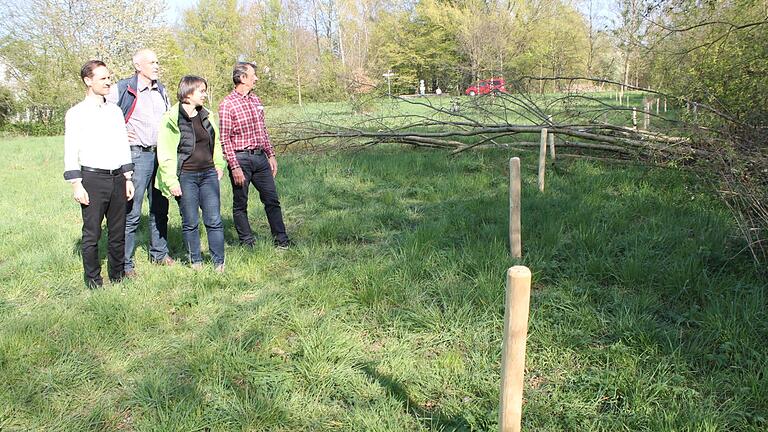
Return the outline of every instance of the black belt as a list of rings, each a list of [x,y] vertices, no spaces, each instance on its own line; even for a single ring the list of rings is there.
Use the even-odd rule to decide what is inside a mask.
[[[116,176],[123,173],[123,172],[122,168],[112,169],[112,170],[96,168],[81,166],[81,171],[90,172],[100,174],[104,174],[109,175]]]
[[[264,150],[260,149],[243,149],[241,150],[235,150],[235,153],[239,153],[258,154],[262,154]]]
[[[156,147],[152,146],[153,147],[148,147],[137,145],[132,145],[130,146],[131,150],[137,150],[145,152],[156,152]]]

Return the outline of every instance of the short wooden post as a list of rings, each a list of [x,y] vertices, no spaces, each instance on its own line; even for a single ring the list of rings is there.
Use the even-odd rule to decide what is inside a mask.
[[[548,132],[548,140],[550,156],[553,161],[556,159],[555,146],[555,134],[551,132]],[[550,124],[550,126],[553,126],[552,117],[553,116],[548,116],[548,120]]]
[[[500,413],[499,428],[501,432],[519,432],[521,429],[525,358],[530,300],[531,272],[526,266],[515,266],[508,269],[506,285],[504,329],[502,352],[500,404]]]
[[[637,130],[637,112],[635,107],[633,107],[632,110],[632,126],[634,130]]]
[[[656,98],[655,102],[656,102],[655,112],[657,115],[659,114],[660,98]]]
[[[664,98],[664,111],[666,114],[667,110],[667,100],[668,99]]]
[[[540,148],[538,176],[538,186],[540,191],[543,192],[544,190],[544,180],[545,174],[546,158],[547,134],[548,132],[546,128],[541,128]]]
[[[514,258],[522,258],[521,237],[521,181],[520,158],[515,156],[509,160],[509,172],[510,176],[509,191],[509,236],[511,256]]]

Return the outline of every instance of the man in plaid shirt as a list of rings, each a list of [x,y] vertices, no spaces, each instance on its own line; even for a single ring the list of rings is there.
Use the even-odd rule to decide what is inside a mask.
[[[264,107],[258,97],[251,92],[257,80],[255,63],[240,62],[235,65],[233,73],[234,90],[219,104],[220,135],[224,156],[228,163],[233,192],[233,218],[241,244],[251,247],[254,245],[254,237],[248,219],[247,208],[249,187],[252,183],[258,192],[265,209],[274,243],[279,248],[288,248],[291,244],[286,232],[274,179],[277,173],[277,164],[274,150],[270,142],[265,123]]]

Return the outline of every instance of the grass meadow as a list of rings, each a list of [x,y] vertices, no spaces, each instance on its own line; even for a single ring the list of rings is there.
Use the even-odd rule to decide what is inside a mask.
[[[527,265],[533,273],[523,417],[525,431],[762,431],[768,429],[768,284],[749,259],[730,216],[709,184],[681,171],[566,159],[549,164],[546,191],[539,194],[535,178],[536,154],[510,149],[475,151],[448,158],[447,153],[383,145],[363,152],[279,156],[278,182],[287,228],[298,246],[284,252],[272,248],[263,209],[253,195],[250,220],[261,239],[253,251],[238,247],[231,217],[231,187],[222,182],[222,214],[225,222],[227,273],[195,272],[186,266],[160,267],[148,263],[146,218],[142,222],[136,261],[140,278],[91,291],[84,288],[79,250],[81,215],[62,176],[63,138],[3,138],[0,165],[0,431],[497,431],[505,269],[516,264]],[[511,156],[523,157],[523,260],[510,259],[507,241],[507,164]],[[178,209],[173,202],[169,230],[172,255],[184,260]]]

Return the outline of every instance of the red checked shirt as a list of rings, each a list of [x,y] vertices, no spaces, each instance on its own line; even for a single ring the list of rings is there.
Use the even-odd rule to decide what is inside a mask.
[[[266,127],[265,120],[264,107],[258,97],[249,93],[244,96],[233,90],[229,95],[225,97],[219,105],[220,137],[224,155],[231,170],[239,168],[235,152],[241,150],[263,150],[267,157],[274,157],[274,151]]]

